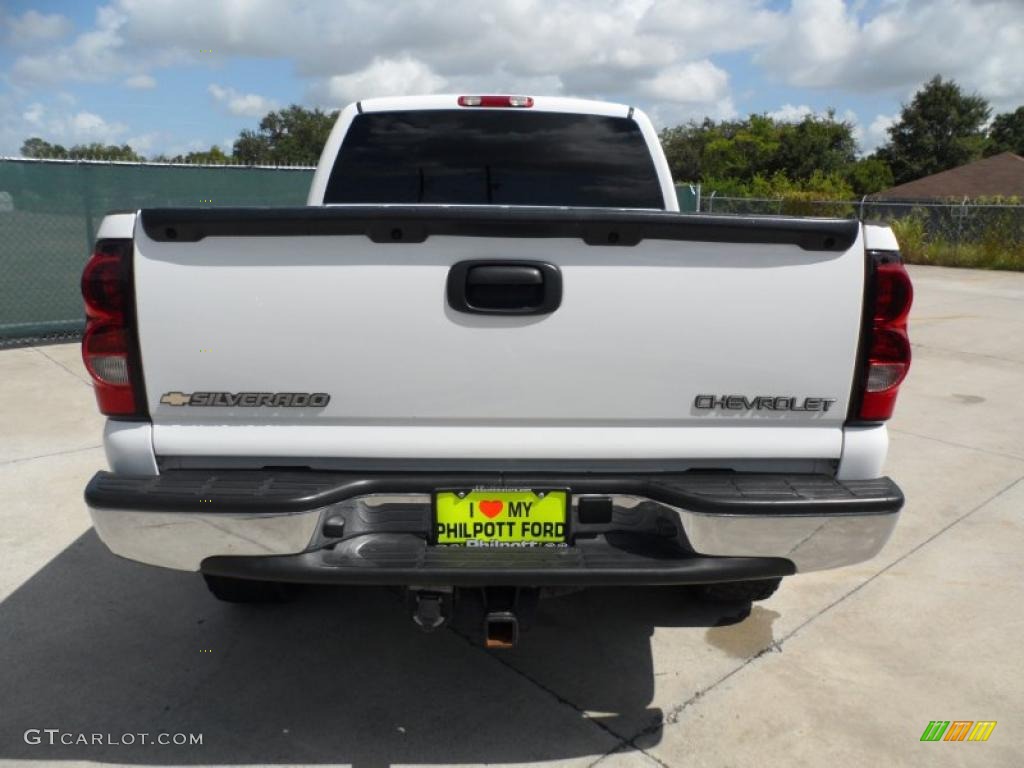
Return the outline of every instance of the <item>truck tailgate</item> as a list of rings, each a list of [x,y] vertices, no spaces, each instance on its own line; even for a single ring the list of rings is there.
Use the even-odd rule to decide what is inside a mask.
[[[731,218],[602,210],[350,206],[297,209],[154,210],[140,212],[135,229],[135,276],[142,363],[157,455],[461,458],[838,458],[856,364],[864,285],[864,250],[858,222]],[[562,304],[551,314],[509,317],[459,313],[446,300],[446,283],[451,266],[466,260],[547,262],[562,271]],[[285,406],[286,399],[237,397],[243,394],[329,394],[326,406]],[[215,394],[189,404],[194,393]]]

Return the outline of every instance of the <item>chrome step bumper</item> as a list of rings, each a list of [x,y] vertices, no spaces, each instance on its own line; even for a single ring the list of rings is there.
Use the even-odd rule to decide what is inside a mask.
[[[366,474],[322,472],[181,470],[148,477],[97,473],[85,491],[97,533],[115,554],[152,565],[246,577],[333,583],[501,584],[682,583],[750,578],[750,567],[766,577],[788,572],[833,568],[869,559],[881,550],[896,524],[904,496],[889,478],[842,482],[825,475],[758,475],[703,473],[635,475],[410,474]],[[439,487],[563,487],[571,489],[574,542],[562,549],[470,550],[429,546],[432,489]],[[586,525],[577,521],[579,498],[598,495],[612,500],[612,522]],[[742,558],[776,562],[723,562]]]

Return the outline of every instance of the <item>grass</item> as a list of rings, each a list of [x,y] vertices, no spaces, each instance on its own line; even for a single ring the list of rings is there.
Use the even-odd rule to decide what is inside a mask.
[[[1015,211],[1013,216],[994,216],[981,227],[973,227],[968,235],[949,237],[930,229],[924,216],[915,212],[905,217],[892,220],[890,224],[898,240],[903,257],[906,263],[954,267],[1016,271],[1024,271],[1024,234],[1021,230],[1020,211]]]

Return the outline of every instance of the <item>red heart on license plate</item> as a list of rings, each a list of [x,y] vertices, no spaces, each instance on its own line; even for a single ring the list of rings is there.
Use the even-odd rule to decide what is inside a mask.
[[[484,500],[479,502],[479,508],[481,513],[488,518],[493,518],[502,512],[503,502],[500,500]]]

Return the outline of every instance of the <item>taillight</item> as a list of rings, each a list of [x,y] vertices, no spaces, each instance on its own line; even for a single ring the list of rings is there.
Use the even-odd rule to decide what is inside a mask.
[[[908,373],[911,360],[911,348],[907,332],[907,322],[913,298],[912,284],[898,254],[893,252],[870,252],[869,278],[872,282],[867,293],[870,323],[865,341],[866,353],[860,385],[861,398],[856,417],[865,421],[882,421],[891,418],[900,385]]]
[[[465,107],[509,107],[528,108],[534,105],[533,97],[525,96],[475,95],[463,95],[458,98],[458,105]]]
[[[81,287],[86,313],[86,326],[82,344],[83,362],[92,379],[99,409],[104,415],[124,417],[143,417],[147,415],[142,384],[141,365],[135,321],[134,293],[132,287],[132,241],[127,239],[100,239],[82,274]]]
[[[889,261],[877,265],[875,273],[875,298],[874,317],[875,323],[887,326],[899,325],[905,329],[907,318],[911,307],[913,293],[911,281],[902,263],[898,261]]]

